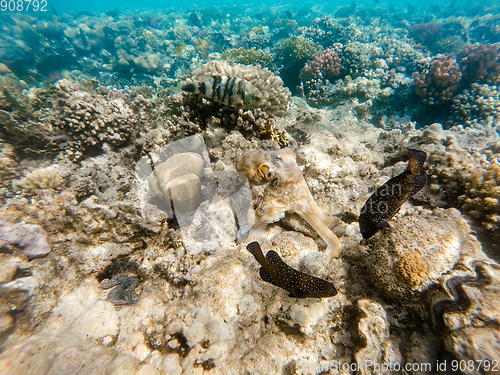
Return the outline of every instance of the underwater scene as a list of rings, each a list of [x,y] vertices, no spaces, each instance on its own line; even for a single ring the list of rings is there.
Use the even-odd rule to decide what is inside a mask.
[[[0,0],[0,375],[271,375],[500,374],[500,2],[496,0],[298,2],[118,1]]]

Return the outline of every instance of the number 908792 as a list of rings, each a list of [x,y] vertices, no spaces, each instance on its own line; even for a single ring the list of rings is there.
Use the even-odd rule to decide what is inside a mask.
[[[0,11],[3,12],[46,12],[47,10],[47,0],[0,0]]]

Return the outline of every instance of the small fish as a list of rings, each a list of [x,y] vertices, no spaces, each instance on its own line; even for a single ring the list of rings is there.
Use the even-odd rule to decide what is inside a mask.
[[[258,242],[252,242],[247,245],[247,249],[256,259],[262,267],[259,270],[260,277],[265,281],[286,290],[290,292],[289,297],[302,298],[318,298],[331,297],[336,295],[337,291],[333,284],[327,281],[304,273],[296,270],[286,264],[274,250],[270,250],[265,257]]]
[[[188,19],[194,26],[199,27],[200,27],[202,23],[201,20],[200,16],[197,13],[193,12],[189,14]]]
[[[399,211],[402,204],[424,187],[427,181],[427,176],[422,173],[422,167],[427,156],[425,152],[418,150],[408,149],[409,157],[408,167],[404,172],[388,181],[376,190],[365,203],[361,211],[359,219],[360,230],[363,238],[367,239],[373,236],[381,227],[390,228],[388,221]]]
[[[189,80],[182,85],[181,89],[186,92],[191,93],[196,93],[211,100],[225,105],[232,108],[257,108],[265,106],[267,102],[260,90],[247,80],[238,78],[213,75],[215,76],[205,76],[196,81]]]
[[[185,44],[181,44],[175,48],[174,52],[177,56],[178,55],[184,50],[185,46]]]
[[[86,35],[84,31],[80,28],[79,27],[80,33],[80,37],[82,41],[83,45],[86,50],[88,49],[88,43]]]

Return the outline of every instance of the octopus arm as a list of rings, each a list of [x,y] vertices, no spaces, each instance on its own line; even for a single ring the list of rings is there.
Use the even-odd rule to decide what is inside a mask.
[[[298,214],[320,235],[327,245],[326,254],[332,257],[336,258],[340,257],[341,243],[339,239],[328,227],[321,219],[322,215],[318,215],[314,212],[310,212],[298,206],[294,205],[294,211]]]

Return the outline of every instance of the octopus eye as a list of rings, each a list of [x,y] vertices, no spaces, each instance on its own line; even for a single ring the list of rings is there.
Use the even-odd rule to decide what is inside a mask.
[[[259,171],[264,178],[265,180],[269,181],[273,176],[274,175],[272,170],[265,164],[264,164],[259,167]]]
[[[271,187],[277,187],[277,186],[279,183],[279,178],[275,178],[271,183]]]

